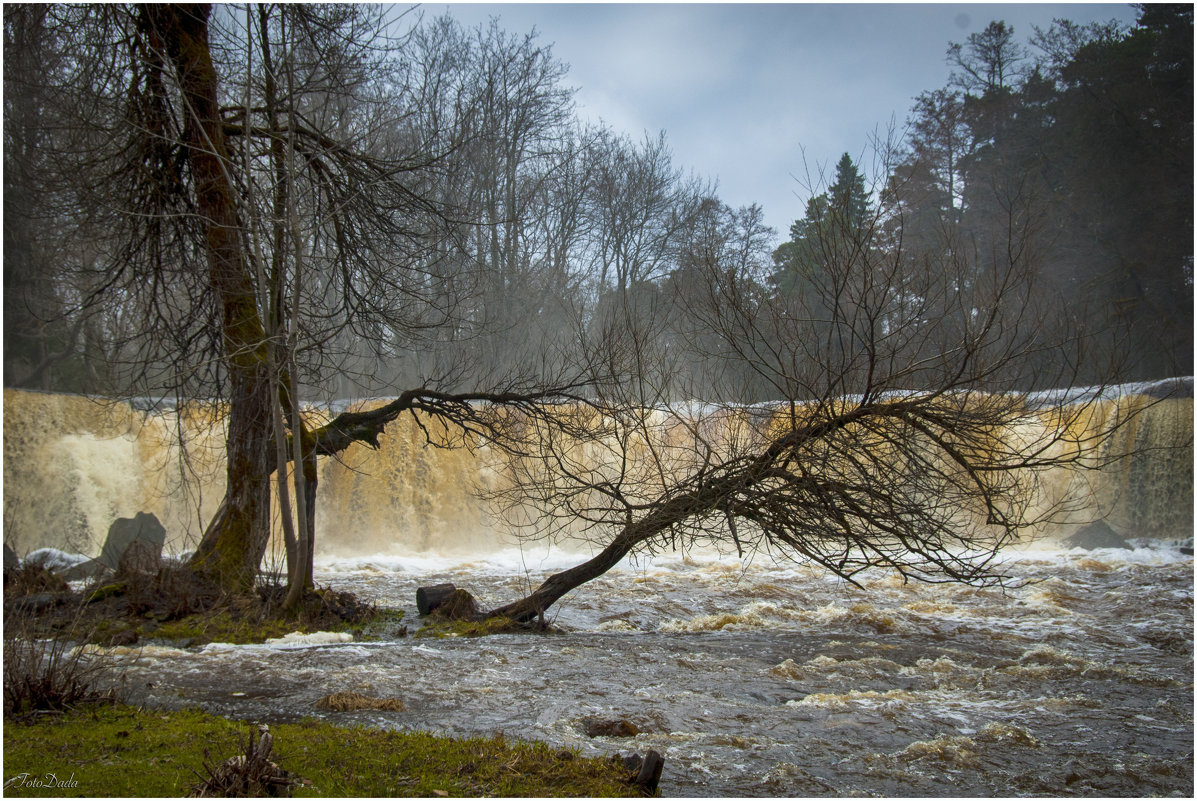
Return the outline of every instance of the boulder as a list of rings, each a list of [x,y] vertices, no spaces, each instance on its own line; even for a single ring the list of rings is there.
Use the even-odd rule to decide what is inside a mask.
[[[160,559],[165,540],[165,529],[153,513],[138,512],[134,518],[119,518],[112,523],[100,555],[97,560],[106,567],[115,570],[119,569],[122,557],[134,542],[142,542],[149,546],[149,550],[141,549],[144,555],[152,552],[155,566]]]
[[[1132,546],[1124,539],[1110,528],[1104,521],[1100,520],[1084,526],[1071,536],[1064,540],[1064,544],[1070,548],[1081,548],[1087,550],[1099,548],[1117,548],[1133,550]]]
[[[54,548],[42,548],[29,553],[24,560],[23,565],[34,565],[60,575],[78,565],[89,561],[87,557],[79,554],[70,554]]]
[[[20,561],[15,552],[6,541],[3,546],[3,570],[4,576],[16,570],[20,567]]]
[[[116,575],[123,577],[130,577],[138,575],[152,575],[157,573],[161,562],[161,545],[155,545],[145,540],[138,539],[131,542],[119,559]]]
[[[640,733],[639,728],[634,724],[624,719],[615,720],[591,720],[586,723],[586,735],[592,738],[601,736],[618,737],[633,737]]]
[[[417,608],[419,615],[424,616],[429,614],[443,604],[452,596],[457,588],[451,582],[417,588],[416,596]]]
[[[72,581],[97,578],[115,572],[98,559],[89,559],[62,570],[60,574],[65,580]]]
[[[48,613],[56,607],[69,601],[70,597],[61,591],[33,593],[14,599],[11,608],[6,602],[6,617],[11,612],[14,616],[29,615],[40,615]]]
[[[469,620],[475,618],[479,613],[477,602],[469,592],[457,587],[444,601],[433,610],[434,615],[446,620]]]

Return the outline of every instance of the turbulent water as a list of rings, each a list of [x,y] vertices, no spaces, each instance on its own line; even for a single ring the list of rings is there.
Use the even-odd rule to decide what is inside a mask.
[[[576,591],[552,608],[559,634],[356,643],[337,635],[294,637],[269,645],[115,649],[132,700],[267,720],[323,715],[341,723],[534,738],[596,754],[656,749],[666,757],[662,791],[673,796],[1181,795],[1193,792],[1193,561],[1170,542],[1193,535],[1192,381],[1184,378],[1179,395],[1152,406],[1106,443],[1110,468],[1078,479],[1065,471],[1047,478],[1045,492],[1076,495],[1080,518],[1039,534],[1040,547],[1008,554],[1015,585],[1003,591],[952,585],[907,585],[882,571],[865,576],[859,589],[802,564],[741,561],[694,554],[627,563]],[[151,510],[165,523],[171,552],[190,548],[223,494],[221,432],[203,406],[144,415],[128,404],[4,390],[4,537],[22,555],[46,545],[95,555],[113,518]],[[549,574],[587,556],[554,551],[550,557],[512,550],[469,490],[493,472],[485,453],[427,448],[420,428],[404,417],[389,426],[378,453],[356,446],[323,465],[320,484],[317,581],[407,612],[415,628],[415,588],[451,580],[491,607],[519,598]],[[1061,551],[1060,538],[1098,516],[1142,546],[1138,550]],[[315,709],[317,699],[340,690],[402,698],[403,713],[328,713]],[[1147,386],[1130,388],[1093,406],[1085,424],[1101,427],[1152,394]],[[586,723],[625,718],[641,731],[634,738],[589,738]]]
[[[210,711],[252,720],[322,716],[341,723],[538,739],[593,755],[656,749],[667,758],[661,791],[670,796],[826,796],[1193,795],[1193,561],[1176,548],[1158,544],[1133,551],[1026,550],[1010,556],[1009,568],[1025,585],[1003,591],[952,585],[909,585],[880,572],[855,588],[809,567],[702,557],[659,557],[622,567],[568,595],[556,612],[557,635],[499,635],[478,639],[403,638],[390,642],[344,643],[344,635],[297,636],[264,646],[116,649],[137,699],[169,706],[198,705]],[[468,588],[491,606],[516,597],[545,574],[577,559],[565,554],[534,562],[509,552],[467,563],[382,556],[326,561],[317,580],[414,612],[415,587],[445,581]],[[349,690],[404,700],[403,713],[321,713],[314,703],[325,694]],[[586,722],[623,718],[640,728],[634,738],[587,737]]]

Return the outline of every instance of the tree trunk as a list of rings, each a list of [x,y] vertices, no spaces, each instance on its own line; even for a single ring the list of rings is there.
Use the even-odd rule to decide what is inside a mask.
[[[603,574],[618,564],[631,550],[634,546],[651,535],[639,526],[633,525],[625,528],[618,537],[601,552],[584,563],[551,576],[531,594],[520,600],[492,610],[487,617],[507,617],[520,622],[528,622],[538,618],[554,603],[566,594],[581,585]]]
[[[802,441],[821,437],[876,408],[872,406],[862,406],[830,421],[819,421],[778,437],[761,453],[751,461],[716,478],[701,482],[662,501],[639,521],[628,523],[606,548],[588,561],[550,577],[538,588],[525,598],[491,611],[489,617],[505,616],[521,622],[528,622],[540,616],[554,603],[573,589],[605,573],[619,563],[634,547],[655,537],[680,521],[721,509],[731,518],[729,506],[737,494],[745,491],[761,480],[775,462]]]
[[[314,445],[306,435],[294,439],[304,451],[301,457],[302,475],[295,476],[297,493],[297,503],[303,503],[303,513],[299,515],[298,545],[294,562],[289,563],[289,586],[284,606],[288,611],[298,608],[306,591],[313,587],[316,501],[318,486],[318,468]],[[306,433],[306,429],[300,424],[301,430]]]
[[[190,565],[231,593],[251,590],[270,535],[270,503],[272,399],[265,351],[265,336],[258,310],[253,275],[243,248],[235,188],[227,171],[229,160],[218,102],[218,77],[212,62],[208,38],[209,4],[193,5],[149,5],[141,7],[141,23],[173,64],[182,91],[186,156],[194,186],[197,215],[205,227],[210,284],[220,308],[223,337],[223,358],[228,370],[227,489],[220,510],[208,526]]]

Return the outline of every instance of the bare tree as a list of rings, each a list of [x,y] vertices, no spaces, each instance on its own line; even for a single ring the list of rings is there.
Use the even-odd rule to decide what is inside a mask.
[[[1002,21],[992,21],[983,32],[970,34],[965,43],[951,43],[947,50],[947,61],[960,71],[953,73],[953,82],[966,91],[975,91],[981,94],[1000,92],[1010,89],[1020,75],[1022,62],[1027,58],[1026,49],[1015,40],[1013,28]]]
[[[605,154],[600,163],[594,204],[600,237],[596,248],[599,265],[599,282],[601,289],[610,286],[621,299],[635,284],[661,277],[675,257],[680,235],[706,191],[698,180],[685,178],[681,170],[673,166],[671,154],[662,131],[657,137],[645,136],[644,141],[638,145],[622,137],[606,135],[602,144]]]
[[[899,235],[900,220],[886,219],[898,205],[872,210],[867,220],[845,220],[816,237],[821,249],[812,293],[770,293],[727,263],[707,264],[686,298],[695,329],[718,337],[722,362],[731,354],[773,390],[775,402],[750,406],[734,403],[679,404],[668,385],[668,370],[604,393],[598,407],[568,411],[582,421],[586,436],[568,437],[531,425],[527,442],[538,458],[508,460],[511,483],[493,494],[530,536],[581,536],[596,544],[594,558],[550,577],[529,596],[492,610],[492,615],[531,620],[573,589],[608,570],[629,554],[712,544],[810,561],[849,581],[871,566],[893,569],[906,579],[984,584],[1003,581],[997,554],[1023,531],[1066,510],[1068,499],[1046,502],[1039,486],[1046,470],[1096,467],[1098,446],[1125,418],[1099,430],[1085,425],[1100,386],[1077,403],[1069,393],[1036,394],[1037,388],[1070,386],[1084,347],[1055,331],[1049,347],[1042,336],[1042,315],[1033,286],[1036,231],[1017,208],[992,224],[1006,234],[1001,251],[982,253],[936,247],[910,254]],[[622,333],[627,352],[644,350],[634,331]],[[709,382],[741,381],[737,374],[711,369]]]
[[[458,63],[448,22],[425,37],[393,34],[398,25],[381,6],[51,6],[44,26],[67,66],[37,79],[64,98],[68,113],[52,122],[76,133],[58,149],[64,171],[79,176],[66,210],[78,217],[70,238],[93,243],[95,258],[78,268],[77,306],[93,320],[127,320],[113,346],[125,391],[224,400],[227,450],[226,496],[199,543],[190,565],[232,592],[251,587],[271,535],[271,477],[283,507],[293,604],[310,582],[315,526],[316,460],[360,440],[374,445],[385,425],[401,412],[444,418],[453,435],[429,440],[448,445],[499,432],[498,423],[485,425],[471,403],[527,404],[552,398],[578,399],[580,373],[561,354],[547,355],[532,369],[470,372],[471,364],[433,362],[416,387],[375,412],[349,414],[320,425],[300,410],[300,394],[346,372],[345,356],[385,359],[437,343],[442,331],[472,324],[470,305],[490,267],[466,246],[479,228],[510,232],[503,258],[514,260],[526,205],[523,172],[495,186],[505,209],[480,222],[470,201],[472,155],[481,143],[504,144],[514,129],[525,130],[511,115],[530,114],[528,125],[558,125],[555,63],[528,43],[503,39],[482,53],[494,62],[481,80],[472,68],[477,51]],[[549,117],[539,122],[537,106],[522,91],[530,87],[548,98]],[[378,392],[371,366],[356,379]],[[534,130],[522,146],[530,151],[544,144]],[[438,280],[450,269],[458,279],[452,288]],[[284,480],[288,463],[296,465],[293,486]],[[497,166],[520,164],[518,152]]]

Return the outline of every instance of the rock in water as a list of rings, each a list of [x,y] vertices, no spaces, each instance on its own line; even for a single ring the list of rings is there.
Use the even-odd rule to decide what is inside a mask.
[[[586,723],[586,735],[592,738],[601,736],[618,737],[633,737],[640,733],[639,728],[634,724],[624,719],[615,720],[592,720]]]
[[[1064,544],[1070,548],[1080,548],[1088,550],[1099,548],[1118,548],[1132,550],[1134,548],[1104,522],[1100,520],[1084,526],[1071,536],[1064,540]]]
[[[470,593],[463,589],[458,588],[432,611],[437,616],[449,620],[468,620],[476,617],[479,611],[476,601]]]
[[[446,583],[418,588],[416,594],[417,607],[419,615],[424,616],[429,614],[447,601],[453,594],[457,587],[451,583]]]
[[[112,523],[100,555],[97,560],[109,569],[115,570],[119,568],[121,559],[134,542],[142,542],[149,546],[148,551],[140,548],[139,561],[144,562],[148,560],[148,554],[152,552],[154,564],[160,559],[165,540],[165,529],[153,513],[138,512],[134,518],[119,518]]]

